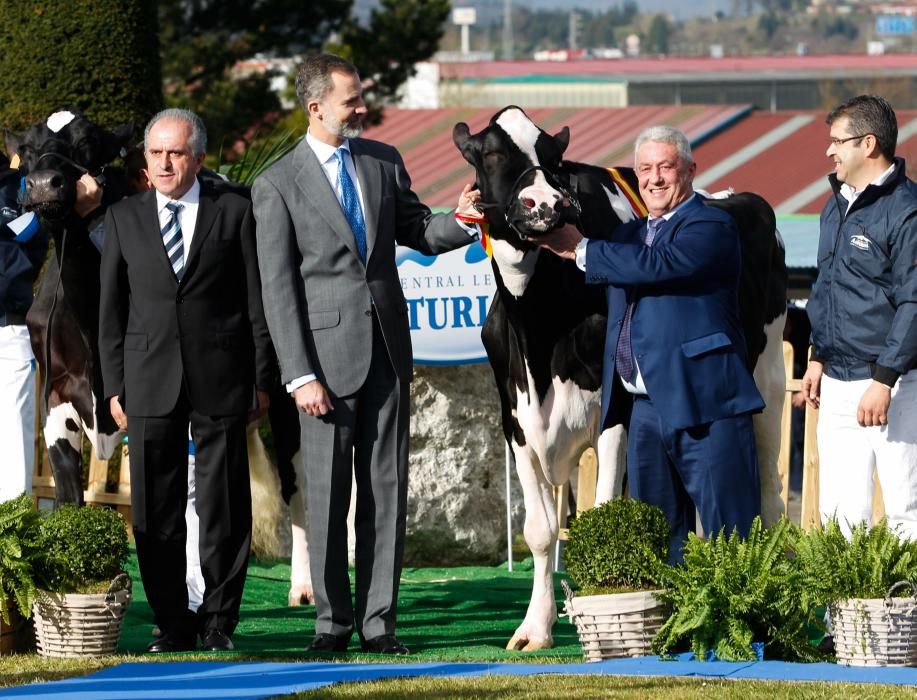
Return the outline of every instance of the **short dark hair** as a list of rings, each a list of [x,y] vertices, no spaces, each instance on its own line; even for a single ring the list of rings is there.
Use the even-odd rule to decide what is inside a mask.
[[[842,117],[848,117],[851,135],[865,135],[870,134],[875,135],[880,152],[889,160],[894,160],[898,131],[897,121],[895,113],[889,102],[882,97],[874,95],[859,95],[844,102],[829,113],[825,122],[830,126],[838,119]]]
[[[336,71],[358,76],[357,68],[351,63],[342,57],[328,53],[321,53],[309,56],[300,64],[296,78],[296,94],[304,110],[308,109],[306,104],[311,100],[321,100],[330,92],[333,86],[331,74]]]

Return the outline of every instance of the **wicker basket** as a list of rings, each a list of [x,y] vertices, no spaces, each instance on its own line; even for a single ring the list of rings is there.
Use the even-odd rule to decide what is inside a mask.
[[[131,581],[127,574],[120,574],[111,582],[108,593],[90,594],[60,594],[40,590],[33,606],[37,650],[40,655],[51,657],[72,657],[105,655],[114,653],[119,640],[124,617],[131,600]]]
[[[566,593],[565,614],[575,623],[586,660],[591,662],[611,658],[647,655],[651,653],[651,642],[668,617],[668,611],[657,600],[653,591],[587,596],[574,596],[567,582],[561,582]]]
[[[838,602],[830,607],[835,648],[838,663],[855,666],[917,666],[917,595],[909,598],[892,598],[893,593],[901,587],[909,587],[916,593],[914,585],[907,582],[899,582],[891,587],[884,599],[850,599]]]

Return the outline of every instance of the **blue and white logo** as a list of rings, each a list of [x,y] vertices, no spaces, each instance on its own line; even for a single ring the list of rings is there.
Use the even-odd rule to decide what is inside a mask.
[[[492,297],[496,289],[490,260],[479,243],[473,242],[468,246],[439,256],[426,256],[409,248],[398,247],[396,257],[401,285],[406,299],[414,359],[419,364],[447,365],[486,362],[486,356],[480,335]]]

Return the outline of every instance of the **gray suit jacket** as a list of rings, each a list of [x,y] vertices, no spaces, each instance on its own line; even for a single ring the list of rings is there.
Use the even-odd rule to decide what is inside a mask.
[[[279,360],[283,382],[314,372],[329,392],[340,397],[355,393],[362,385],[368,373],[372,343],[372,306],[376,311],[391,361],[400,380],[411,381],[412,353],[406,308],[395,261],[396,242],[431,255],[469,244],[472,239],[450,214],[433,214],[416,196],[400,155],[394,147],[366,139],[350,139],[350,147],[364,199],[367,242],[367,265],[358,258],[353,233],[318,159],[304,138],[296,148],[256,178],[252,192],[265,314]]]

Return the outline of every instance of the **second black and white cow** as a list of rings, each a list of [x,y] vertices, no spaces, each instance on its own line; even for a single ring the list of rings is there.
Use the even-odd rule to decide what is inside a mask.
[[[603,289],[585,284],[584,275],[572,262],[542,251],[530,240],[555,227],[562,220],[576,221],[589,238],[609,238],[617,224],[645,215],[633,170],[624,168],[611,170],[562,160],[570,136],[567,128],[552,136],[540,129],[518,107],[507,107],[496,114],[485,129],[473,136],[465,123],[456,124],[452,138],[465,159],[473,166],[488,216],[497,290],[481,334],[500,394],[503,431],[514,456],[524,495],[525,518],[524,535],[534,557],[535,568],[532,597],[525,617],[506,648],[530,650],[551,647],[556,608],[549,558],[559,533],[553,487],[566,483],[583,450],[595,447],[599,467],[596,500],[597,504],[621,494],[624,473],[625,433],[621,425],[599,432],[602,368],[607,311]],[[782,509],[777,462],[784,382],[781,336],[785,311],[786,268],[771,206],[755,194],[741,194],[707,201],[726,210],[735,217],[742,237],[743,263],[740,303],[749,351],[748,359],[769,409],[755,419],[761,469],[764,521],[775,521]]]
[[[132,125],[124,125],[111,132],[72,112],[56,112],[46,122],[32,126],[23,135],[6,134],[7,153],[16,154],[27,171],[23,205],[36,213],[54,241],[54,250],[43,272],[27,321],[33,349],[42,375],[46,409],[43,431],[55,481],[58,503],[83,503],[81,448],[82,433],[88,436],[98,457],[109,458],[121,438],[107,407],[96,400],[102,387],[97,352],[100,240],[91,233],[107,205],[127,195],[127,182],[123,170],[107,165],[116,159],[131,137]],[[83,219],[74,212],[77,179],[88,172],[103,186],[102,206]]]

